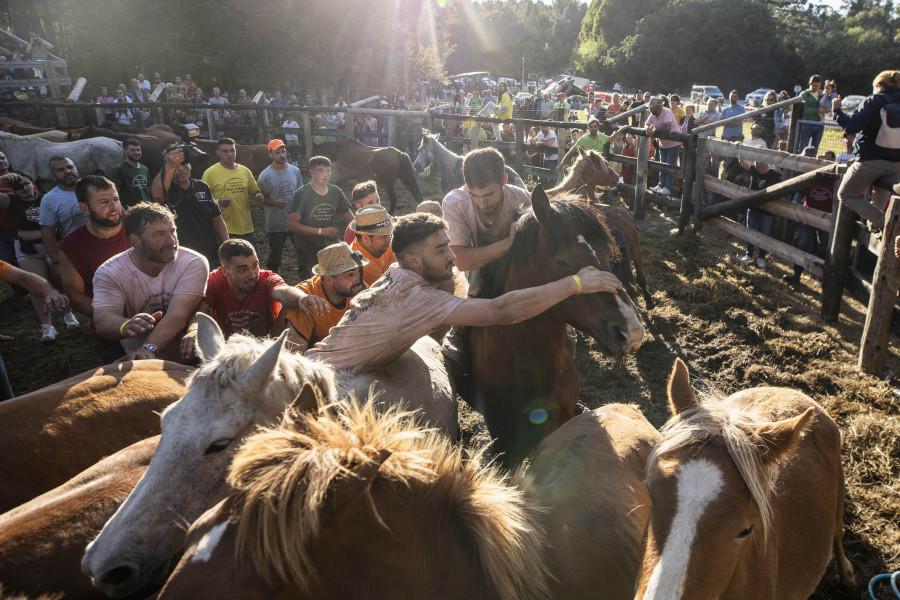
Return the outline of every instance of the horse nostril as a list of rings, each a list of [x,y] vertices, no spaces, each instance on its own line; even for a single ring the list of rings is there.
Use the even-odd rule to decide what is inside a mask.
[[[139,572],[138,566],[133,565],[120,565],[106,571],[98,578],[97,583],[105,587],[119,588],[128,585],[137,579]]]

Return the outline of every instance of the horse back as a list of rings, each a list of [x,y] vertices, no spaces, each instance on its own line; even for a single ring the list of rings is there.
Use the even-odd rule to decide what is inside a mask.
[[[0,404],[0,468],[5,484],[0,490],[0,511],[6,511],[62,483],[101,459],[131,444],[160,433],[159,412],[184,394],[186,378],[194,369],[173,363],[151,360],[119,363],[104,366]]]
[[[553,597],[577,598],[594,597],[631,599],[642,556],[642,539],[649,515],[650,498],[644,481],[648,456],[660,435],[637,409],[630,405],[612,404],[574,417],[542,441],[526,474],[533,498],[548,509],[544,521],[550,539],[552,572],[555,577]]]
[[[89,598],[104,598],[103,594],[81,572],[80,565],[85,546],[93,539],[128,496],[148,467],[159,440],[157,436],[133,444],[89,468],[65,483],[0,516],[0,554],[5,558],[0,563],[0,579],[8,591],[34,596],[41,594],[64,592],[68,597]]]

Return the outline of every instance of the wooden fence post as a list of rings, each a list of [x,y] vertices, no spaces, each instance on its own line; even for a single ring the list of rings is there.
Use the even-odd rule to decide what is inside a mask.
[[[478,138],[480,131],[480,123],[476,122],[475,123],[470,130],[470,151],[478,148]]]
[[[521,175],[523,172],[525,146],[524,142],[525,126],[521,121],[516,121],[515,138],[515,142],[516,146],[515,151],[515,157],[514,166],[516,173]]]
[[[695,163],[695,183],[693,193],[694,225],[695,231],[699,231],[702,227],[702,222],[699,218],[699,214],[705,203],[707,197],[707,193],[704,178],[706,171],[707,137],[701,137],[697,136],[695,151],[696,156]]]
[[[858,369],[871,374],[880,374],[884,368],[891,335],[891,322],[900,281],[900,260],[895,255],[895,239],[900,232],[900,196],[893,196],[887,211],[882,239],[882,249],[872,279],[872,290],[862,337],[858,362]]]
[[[650,140],[645,134],[638,137],[638,145],[636,157],[637,162],[635,170],[634,184],[635,186],[634,205],[633,210],[635,219],[640,220],[644,218],[644,198],[647,188],[647,181],[648,165],[650,154]]]
[[[695,164],[698,160],[696,148],[697,140],[698,136],[694,135],[684,146],[682,169],[683,177],[682,198],[679,219],[678,231],[679,235],[683,234],[689,223],[692,215],[692,197],[696,174]]]
[[[354,140],[355,138],[354,118],[355,116],[353,109],[345,109],[345,132],[348,140]]]
[[[821,316],[827,322],[836,322],[839,316],[841,303],[849,261],[852,241],[856,231],[856,213],[837,198],[837,206],[833,216],[833,226],[828,259],[823,274]]]
[[[395,117],[389,115],[388,120],[388,146],[395,147],[396,137],[396,122]]]
[[[218,138],[216,130],[215,121],[214,110],[211,108],[206,110],[207,116],[207,122],[209,137],[211,141],[215,142]]]

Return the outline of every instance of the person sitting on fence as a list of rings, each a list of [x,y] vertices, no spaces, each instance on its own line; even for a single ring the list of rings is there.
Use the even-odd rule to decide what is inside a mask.
[[[648,103],[651,115],[648,119],[646,125],[648,137],[654,139],[658,132],[677,132],[679,129],[674,115],[670,109],[664,107],[662,99],[654,98]],[[674,167],[677,163],[678,153],[682,142],[665,139],[659,139],[659,151],[661,162],[665,163]],[[662,195],[670,195],[674,177],[673,173],[666,171],[660,171],[659,178],[659,185],[649,190]]]
[[[854,143],[859,159],[852,164],[843,178],[838,194],[840,200],[869,221],[873,229],[882,230],[884,226],[884,212],[891,192],[876,186],[870,202],[865,199],[865,195],[874,181],[882,176],[900,177],[900,70],[885,70],[873,79],[873,95],[864,100],[852,115],[848,115],[841,110],[841,97],[834,99],[832,105],[837,123],[849,134],[858,134]]]
[[[753,164],[742,159],[738,159],[742,167],[748,170],[751,179],[750,190],[759,190],[769,187],[781,181],[781,174],[766,163],[757,161]],[[774,215],[762,209],[750,207],[747,213],[747,227],[755,230],[766,236],[770,236],[774,220]],[[753,243],[747,242],[745,255],[741,258],[741,262],[746,263],[753,262],[756,248]],[[761,269],[767,268],[765,259],[766,251],[759,247],[756,262],[757,267]]]

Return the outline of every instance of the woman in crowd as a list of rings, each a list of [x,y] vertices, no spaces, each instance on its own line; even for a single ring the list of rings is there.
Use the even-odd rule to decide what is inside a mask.
[[[766,142],[767,148],[775,148],[776,130],[776,110],[770,110],[759,115],[754,118],[755,122],[761,126],[761,138]],[[769,91],[765,96],[763,102],[763,108],[773,105],[777,102],[775,91]]]

